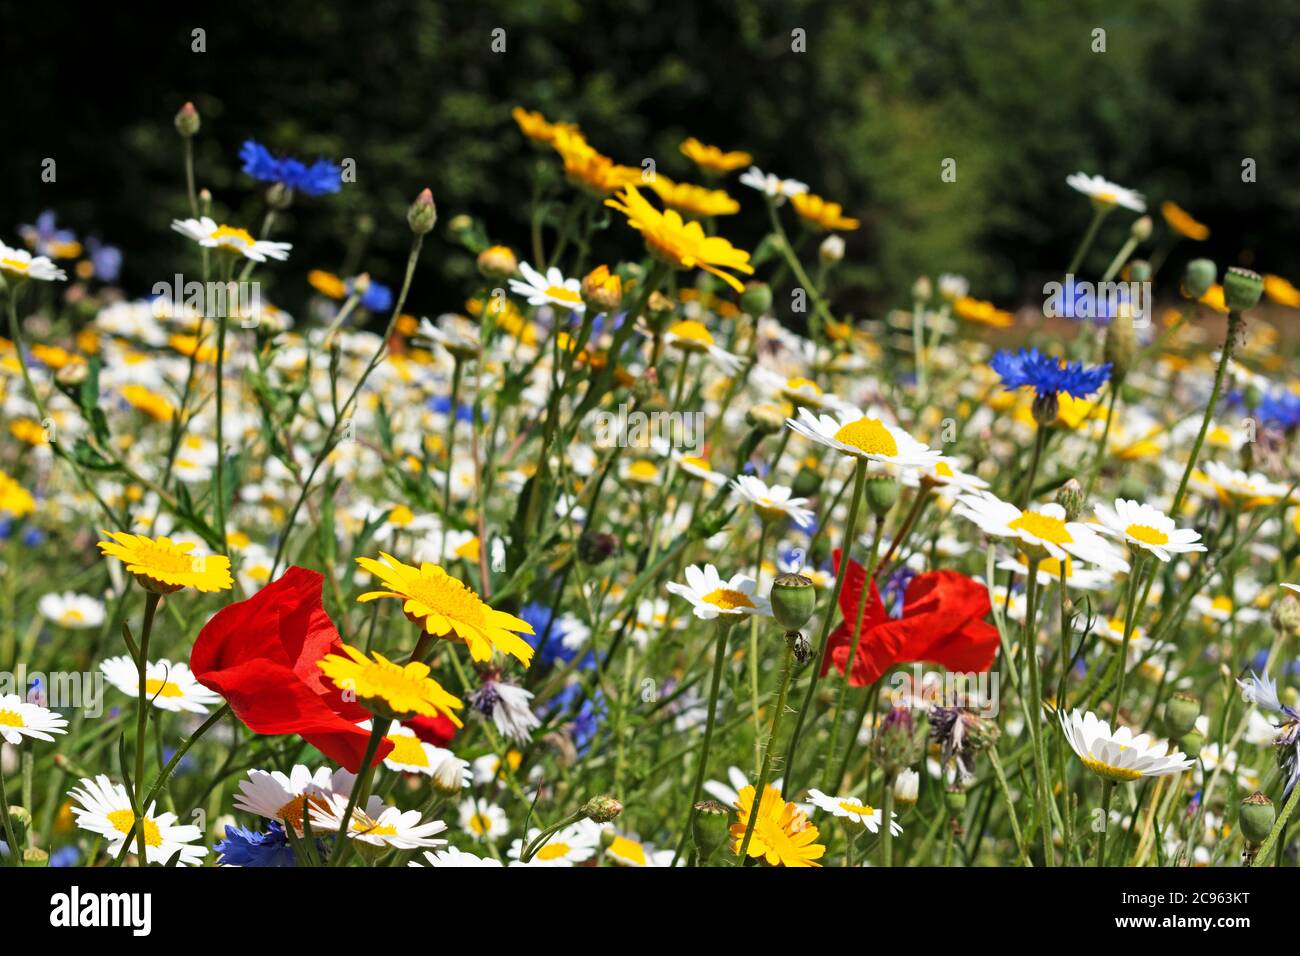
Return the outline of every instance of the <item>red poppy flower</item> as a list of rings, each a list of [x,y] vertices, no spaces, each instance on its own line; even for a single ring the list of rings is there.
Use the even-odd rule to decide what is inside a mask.
[[[420,740],[431,745],[445,748],[452,741],[457,729],[456,725],[445,715],[440,714],[435,716],[417,715],[401,721],[403,726],[413,731]]]
[[[873,684],[893,665],[920,661],[938,664],[954,672],[981,672],[990,669],[1000,644],[997,629],[982,619],[991,609],[986,586],[957,572],[942,570],[915,576],[906,588],[902,618],[889,618],[874,581],[866,607],[857,654],[849,680],[852,687]],[[830,635],[823,676],[832,664],[843,673],[852,648],[855,618],[867,574],[864,567],[851,559],[839,600],[843,620]],[[841,555],[838,550],[833,554],[837,571]]]
[[[257,734],[296,734],[353,773],[359,773],[370,733],[355,725],[373,716],[357,703],[345,700],[340,690],[326,679],[316,664],[327,654],[341,651],[341,638],[321,602],[322,576],[316,572],[295,566],[247,600],[232,604],[219,611],[202,629],[191,652],[190,667],[199,682],[224,696],[238,718]],[[390,752],[393,744],[383,739],[375,758],[376,763]]]

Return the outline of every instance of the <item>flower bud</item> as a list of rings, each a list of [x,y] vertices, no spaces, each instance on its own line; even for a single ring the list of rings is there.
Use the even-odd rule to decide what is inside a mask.
[[[1241,801],[1239,815],[1239,825],[1245,842],[1252,847],[1256,847],[1264,842],[1272,831],[1276,818],[1276,811],[1272,802],[1262,792],[1256,791]]]
[[[750,316],[761,316],[767,314],[772,308],[772,292],[770,287],[766,282],[750,281],[746,286],[740,297],[740,309]]]
[[[891,476],[868,476],[865,485],[865,499],[873,514],[879,518],[883,518],[895,505],[899,496],[899,483],[897,479]]]
[[[894,796],[897,803],[905,807],[913,805],[917,802],[919,793],[919,773],[912,769],[902,769],[895,778],[893,786]]]
[[[728,524],[728,513],[725,509],[715,508],[706,511],[695,518],[690,528],[690,537],[700,540],[706,540],[723,529]]]
[[[1263,279],[1257,272],[1237,267],[1230,267],[1225,274],[1223,283],[1225,304],[1230,311],[1239,312],[1252,308],[1258,303],[1263,291]]]
[[[612,821],[620,815],[623,809],[621,802],[609,795],[599,795],[589,799],[583,808],[584,815],[598,824]]]
[[[838,235],[832,234],[825,237],[819,246],[819,256],[821,261],[829,266],[842,261],[845,251],[845,243],[842,237]]]
[[[927,302],[932,298],[933,292],[933,285],[929,277],[922,275],[915,280],[911,290],[911,295],[914,302]]]
[[[1187,757],[1195,759],[1199,756],[1204,743],[1204,736],[1198,731],[1193,729],[1178,739],[1178,749],[1184,753]]]
[[[762,430],[767,434],[775,434],[781,431],[785,426],[786,417],[785,410],[771,403],[761,402],[750,406],[745,413],[746,421],[751,427]]]
[[[47,867],[49,864],[49,856],[46,850],[34,847],[23,849],[22,856],[22,865],[26,867]]]
[[[283,211],[289,209],[293,200],[293,189],[281,183],[277,182],[269,186],[266,192],[266,200],[269,207],[277,211]]]
[[[1140,242],[1147,240],[1151,235],[1153,227],[1153,223],[1152,218],[1148,215],[1143,215],[1138,218],[1132,223],[1130,231],[1131,238]]]
[[[585,276],[581,282],[581,295],[586,306],[595,313],[611,313],[618,309],[622,301],[623,293],[621,279],[617,274],[611,273],[607,266],[600,265]]]
[[[1103,351],[1105,360],[1112,365],[1111,377],[1115,386],[1122,384],[1130,369],[1138,350],[1138,346],[1131,311],[1125,306],[1109,323],[1106,330]]]
[[[476,264],[478,271],[484,278],[495,281],[501,281],[514,275],[519,267],[515,253],[508,247],[503,245],[493,245],[483,250],[477,257]]]
[[[816,593],[811,579],[797,573],[782,573],[774,579],[769,596],[774,618],[786,631],[797,631],[805,625],[814,612],[816,603]]]
[[[1217,273],[1217,267],[1213,261],[1205,258],[1199,258],[1189,261],[1186,266],[1182,282],[1182,293],[1187,298],[1199,300],[1216,281]]]
[[[1192,731],[1200,714],[1201,708],[1200,702],[1195,696],[1182,692],[1175,692],[1165,705],[1163,718],[1164,728],[1170,738],[1180,738]]]
[[[439,793],[445,796],[451,796],[457,794],[462,789],[464,778],[462,761],[449,754],[434,769],[431,780],[432,787]]]
[[[658,325],[676,310],[672,299],[660,292],[655,291],[650,296],[646,304],[646,311],[653,324]]]
[[[425,188],[418,196],[408,209],[407,218],[409,227],[414,234],[422,236],[432,231],[437,221],[437,212],[430,188]]]
[[[1151,265],[1149,261],[1140,259],[1133,259],[1128,264],[1128,277],[1130,281],[1142,283],[1150,280],[1152,273]]]
[[[577,553],[580,561],[588,565],[599,565],[606,561],[617,552],[619,543],[618,538],[609,532],[598,532],[589,530],[583,533],[580,537],[577,544]]]
[[[1271,615],[1272,625],[1279,634],[1293,636],[1300,632],[1300,603],[1293,594],[1287,593],[1273,604]]]
[[[1057,491],[1055,500],[1065,511],[1066,521],[1071,522],[1077,521],[1081,514],[1086,503],[1080,483],[1075,478],[1069,478]]]
[[[729,809],[718,801],[706,800],[695,804],[692,825],[693,837],[700,864],[706,862],[726,840],[728,834],[730,813]]]
[[[792,482],[792,494],[798,496],[807,498],[816,495],[821,488],[823,480],[821,475],[814,469],[802,466]]]
[[[201,127],[201,118],[193,103],[187,101],[174,117],[174,124],[177,131],[183,138],[190,138],[196,135]]]
[[[945,807],[950,817],[958,817],[965,811],[967,799],[965,790],[958,786],[949,786],[945,791],[944,798]]]
[[[915,763],[921,756],[921,739],[916,730],[910,706],[894,706],[886,715],[872,741],[873,746],[880,764],[887,774],[895,773]]]

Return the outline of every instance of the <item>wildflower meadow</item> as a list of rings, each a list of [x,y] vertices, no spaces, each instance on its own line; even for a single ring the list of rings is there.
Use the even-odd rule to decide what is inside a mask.
[[[1041,261],[1042,295],[1010,302],[939,262],[881,309],[846,307],[838,282],[867,223],[824,182],[787,179],[762,156],[699,125],[670,154],[607,154],[600,127],[519,98],[496,133],[533,193],[531,205],[470,212],[440,203],[439,170],[405,184],[406,216],[373,212],[372,231],[407,250],[375,276],[344,241],[330,260],[300,256],[297,212],[340,202],[356,180],[355,162],[253,135],[228,147],[204,144],[208,118],[188,101],[175,112],[166,167],[175,210],[139,209],[186,265],[145,288],[121,280],[133,251],[50,205],[0,224],[0,568],[0,860],[6,867],[177,868],[1270,868],[1295,865],[1300,771],[1300,504],[1294,442],[1300,414],[1293,334],[1300,290],[1255,249],[1246,267],[1201,253],[1219,223],[1198,217],[1196,191],[1166,195],[1097,167],[1053,169],[1051,203],[1084,222],[1069,261]],[[409,305],[433,261],[458,264],[459,286],[426,315]]]

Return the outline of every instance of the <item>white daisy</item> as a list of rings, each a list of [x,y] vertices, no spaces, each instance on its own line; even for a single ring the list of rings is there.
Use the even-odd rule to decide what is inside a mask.
[[[576,278],[565,278],[559,269],[553,266],[543,275],[526,262],[520,262],[519,271],[525,280],[509,279],[511,290],[522,297],[532,306],[554,305],[578,314],[585,312],[585,306],[581,294],[581,281]]]
[[[242,256],[256,262],[264,262],[268,259],[287,260],[292,247],[291,243],[257,240],[245,229],[220,224],[205,216],[198,219],[173,220],[171,228],[202,246]]]
[[[53,741],[51,734],[66,734],[67,719],[44,707],[26,701],[17,694],[0,695],[0,738],[12,746],[18,746],[25,736],[46,741]]]
[[[686,585],[671,581],[665,586],[669,592],[684,598],[693,605],[695,616],[703,620],[713,620],[721,614],[734,615],[756,614],[770,616],[771,612],[768,600],[755,594],[756,581],[751,577],[740,572],[724,583],[714,565],[708,564],[701,568],[693,564],[685,569]]]
[[[26,249],[12,248],[0,241],[0,270],[12,276],[35,279],[41,281],[66,281],[66,275],[64,271],[55,266],[52,260],[44,256],[33,256]]]
[[[830,796],[816,789],[809,789],[809,800],[816,807],[832,814],[837,817],[845,818],[863,825],[872,833],[878,833],[883,819],[883,809],[873,807],[848,796]],[[897,813],[891,813],[890,828],[892,835],[902,834],[902,826],[896,822]]]
[[[809,188],[807,184],[797,180],[781,178],[773,174],[763,172],[756,166],[751,165],[749,169],[738,178],[740,183],[754,189],[775,200],[778,205],[782,204],[791,196],[807,192]]]
[[[814,512],[804,506],[808,499],[801,497],[792,497],[792,489],[782,485],[767,485],[759,478],[749,475],[741,475],[731,482],[732,489],[743,498],[751,503],[764,520],[783,517],[793,520],[795,524],[804,527],[810,525],[814,519]]]
[[[1100,503],[1094,507],[1099,520],[1088,525],[1102,533],[1122,539],[1131,546],[1135,546],[1150,552],[1162,561],[1169,562],[1171,554],[1208,550],[1199,542],[1200,534],[1194,530],[1177,528],[1172,519],[1149,505],[1121,498],[1115,500],[1114,508]]]
[[[745,359],[729,352],[717,345],[711,333],[703,323],[692,319],[685,319],[673,323],[663,333],[663,343],[686,353],[706,354],[726,375],[734,375],[745,365]],[[647,327],[643,327],[647,335],[653,335]]]
[[[1111,572],[1080,565],[1072,559],[1067,557],[1064,562],[1048,557],[1040,560],[1037,570],[1037,578],[1039,586],[1047,586],[1060,582],[1063,566],[1067,586],[1081,590],[1098,590],[1108,587],[1115,576]],[[1013,558],[1005,558],[996,563],[999,570],[1008,570],[1020,575],[1028,574],[1028,562],[1025,554],[1018,554]]]
[[[477,840],[494,840],[503,836],[510,830],[510,824],[503,809],[498,805],[470,797],[459,804],[459,827]]]
[[[1202,480],[1197,483],[1201,489],[1207,489],[1224,502],[1234,501],[1248,508],[1269,504],[1287,494],[1287,487],[1271,480],[1259,473],[1250,473],[1228,467],[1216,461],[1207,461],[1204,466]]]
[[[1112,733],[1110,726],[1090,711],[1082,715],[1075,708],[1068,716],[1062,710],[1060,719],[1067,741],[1086,767],[1108,780],[1122,782],[1148,777],[1176,774],[1191,768],[1195,762],[1177,750],[1170,751],[1168,741],[1156,742],[1147,734],[1134,736],[1129,728],[1121,727]]]
[[[480,346],[480,330],[478,325],[462,315],[447,313],[438,317],[436,324],[425,317],[421,318],[417,332],[413,339],[416,344],[425,345],[440,344],[454,354],[478,353]]]
[[[304,765],[294,765],[288,775],[278,771],[267,772],[259,769],[248,770],[248,779],[241,781],[233,802],[235,809],[293,826],[296,832],[302,833],[304,808],[309,803],[321,809],[327,808],[329,799],[335,796],[349,797],[355,778],[353,774],[342,768],[333,771],[328,767],[320,767],[314,772]]]
[[[589,819],[584,819],[562,829],[550,837],[525,866],[550,867],[567,867],[589,860],[599,849],[602,827]],[[526,840],[513,840],[509,853],[510,859],[519,861],[525,846],[532,843],[542,832],[540,828],[534,828],[529,831]]]
[[[44,595],[39,599],[37,607],[40,614],[52,623],[70,629],[92,629],[100,627],[103,623],[105,611],[103,602],[90,596],[70,591],[60,593],[52,592]]]
[[[423,855],[428,864],[422,864],[415,860],[408,862],[408,867],[491,867],[503,867],[502,861],[487,857],[481,857],[460,850],[453,846],[449,846],[444,849],[432,851],[423,851]]]
[[[400,849],[430,848],[443,845],[447,842],[433,837],[446,829],[446,824],[439,820],[423,823],[419,809],[403,811],[394,806],[386,806],[378,810],[368,806],[365,810],[355,807],[347,832],[349,837],[372,845]],[[311,803],[311,817],[313,828],[319,832],[337,832],[347,810],[348,797],[335,795],[330,797],[326,809]]]
[[[963,471],[958,467],[956,459],[945,456],[936,461],[932,466],[915,470],[904,470],[900,478],[902,484],[909,487],[916,487],[922,484],[932,487],[938,487],[950,492],[975,491],[988,489],[989,483],[975,475]]]
[[[712,484],[723,484],[727,482],[727,476],[719,472],[712,470],[710,463],[707,458],[679,452],[674,452],[673,457],[682,473],[705,481]]]
[[[899,428],[885,423],[879,419],[862,415],[855,410],[840,411],[836,416],[825,414],[818,415],[806,408],[799,408],[799,419],[786,419],[788,427],[814,441],[848,455],[907,468],[930,468],[942,458],[940,451],[930,449]]]
[[[1130,567],[1120,554],[1090,527],[1079,522],[1067,522],[1064,509],[1058,504],[1051,503],[1024,511],[988,492],[981,491],[960,495],[952,512],[967,518],[977,525],[986,535],[1017,540],[1060,561],[1072,556],[1111,571],[1127,571]]]
[[[1067,184],[1087,196],[1099,205],[1108,206],[1120,205],[1138,213],[1146,212],[1146,204],[1140,193],[1113,183],[1098,175],[1089,175],[1082,172],[1077,172],[1067,177]]]
[[[208,705],[221,703],[222,697],[199,683],[185,663],[160,659],[147,664],[145,671],[145,689],[151,703],[158,708],[173,712],[184,711],[201,714],[208,713]],[[100,669],[111,684],[127,695],[137,698],[139,687],[138,672],[135,662],[126,654],[101,661]]]
[[[69,794],[78,805],[72,806],[71,811],[79,827],[105,838],[108,855],[115,857],[120,854],[124,842],[135,824],[135,816],[125,787],[114,783],[105,775],[99,775],[93,780],[81,778],[81,787],[72,789]],[[207,846],[192,844],[203,837],[201,829],[193,825],[176,825],[176,815],[172,813],[155,814],[155,806],[151,803],[144,813],[143,824],[147,862],[151,864],[166,864],[179,853],[178,866],[198,865],[208,852]],[[137,846],[138,834],[131,844],[131,850]]]
[[[651,639],[655,639],[670,631],[677,631],[683,629],[684,621],[672,614],[670,602],[666,598],[656,597],[641,601],[637,608],[632,636],[640,650],[644,650]]]

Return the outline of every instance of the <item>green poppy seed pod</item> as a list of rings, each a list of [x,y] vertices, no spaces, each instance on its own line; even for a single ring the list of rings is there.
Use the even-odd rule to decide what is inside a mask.
[[[49,864],[49,855],[45,850],[33,847],[22,850],[22,865],[26,867],[47,867]]]
[[[437,221],[437,212],[430,188],[424,188],[408,209],[407,218],[409,227],[414,234],[422,236],[432,231]]]
[[[1164,728],[1170,738],[1180,738],[1193,730],[1201,710],[1201,703],[1194,695],[1176,691],[1165,705],[1163,718]]]
[[[1146,282],[1151,279],[1152,269],[1150,262],[1140,259],[1135,259],[1128,262],[1129,276],[1130,281],[1139,282]]]
[[[739,305],[746,314],[756,317],[767,314],[772,308],[772,291],[770,286],[763,282],[754,281],[746,284],[745,288],[741,295]]]
[[[1239,312],[1252,308],[1258,303],[1263,291],[1263,279],[1257,272],[1237,267],[1230,267],[1225,274],[1223,283],[1225,304],[1230,311]]]
[[[1140,242],[1147,240],[1151,235],[1153,227],[1153,223],[1152,218],[1148,215],[1143,215],[1134,221],[1130,230],[1130,234],[1132,238]]]
[[[190,138],[196,135],[201,127],[201,117],[192,102],[186,102],[174,117],[174,124],[177,131],[183,138]]]
[[[1117,386],[1123,383],[1137,354],[1138,344],[1132,318],[1127,309],[1122,309],[1107,326],[1103,351],[1105,360],[1112,365],[1111,377]]]
[[[694,804],[695,813],[692,819],[692,833],[700,863],[706,862],[727,839],[729,829],[730,809],[716,800],[708,800]]]
[[[1049,427],[1056,423],[1059,412],[1059,399],[1054,391],[1036,395],[1032,405],[1032,412],[1035,422],[1042,427]]]
[[[1196,730],[1192,730],[1180,737],[1178,741],[1178,749],[1182,751],[1187,757],[1194,759],[1198,758],[1204,743],[1204,736]]]
[[[1069,478],[1057,491],[1055,501],[1064,509],[1067,521],[1072,522],[1077,521],[1082,513],[1085,503],[1085,499],[1081,485],[1075,478]]]
[[[1241,801],[1239,816],[1239,824],[1244,840],[1249,846],[1256,847],[1263,843],[1272,831],[1276,818],[1276,810],[1270,799],[1260,792],[1256,791]]]
[[[609,795],[599,795],[589,799],[582,809],[587,818],[597,823],[604,823],[612,821],[620,815],[623,809],[621,802]]]
[[[799,497],[810,497],[816,495],[820,489],[823,481],[822,476],[815,470],[805,466],[800,468],[792,483],[792,493]]]
[[[774,579],[770,592],[769,599],[774,618],[787,632],[797,631],[805,625],[812,616],[816,603],[816,595],[812,580],[798,573],[781,573]]]
[[[1295,635],[1300,632],[1300,602],[1289,592],[1273,604],[1271,616],[1272,625],[1279,634],[1286,635]]]
[[[944,799],[945,806],[950,817],[959,817],[965,810],[967,801],[966,792],[959,787],[954,786],[945,790]]]
[[[899,483],[896,478],[889,476],[869,476],[865,484],[865,499],[873,514],[879,518],[883,518],[895,505],[899,496]]]
[[[1217,267],[1213,261],[1205,258],[1200,258],[1189,261],[1186,266],[1182,282],[1182,292],[1187,298],[1196,299],[1201,298],[1215,282],[1217,277]]]
[[[266,200],[269,207],[278,211],[283,211],[289,209],[293,200],[293,190],[282,183],[272,183],[266,192]]]

